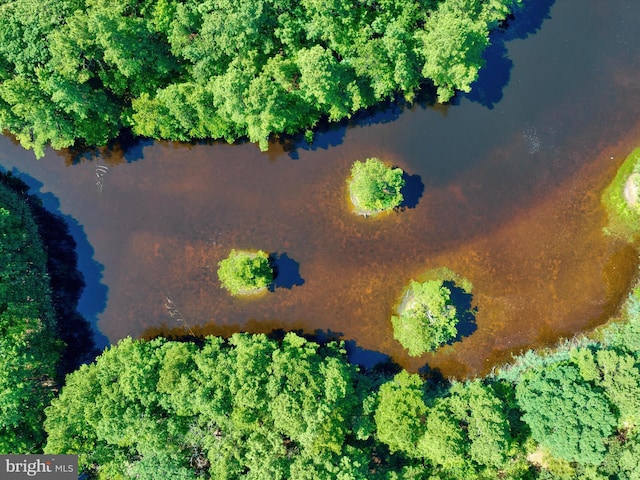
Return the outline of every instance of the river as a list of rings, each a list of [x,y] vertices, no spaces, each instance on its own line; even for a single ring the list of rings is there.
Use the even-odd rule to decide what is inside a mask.
[[[494,36],[488,64],[475,93],[459,96],[452,106],[393,108],[320,132],[314,146],[273,144],[266,154],[252,144],[186,144],[147,142],[80,156],[50,151],[39,162],[8,138],[0,138],[0,165],[28,180],[51,207],[71,219],[81,244],[80,264],[85,266],[89,287],[80,305],[111,343],[126,336],[149,337],[185,326],[198,333],[268,332],[275,328],[339,335],[361,349],[381,352],[414,372],[427,363],[445,376],[461,377],[482,374],[524,349],[545,346],[603,323],[624,298],[638,266],[636,250],[601,233],[607,217],[600,205],[600,194],[640,137],[640,31],[632,20],[640,17],[640,1],[558,0],[544,12],[539,30],[527,32],[526,18],[517,17],[511,30]],[[473,282],[473,303],[477,308],[476,325],[458,342],[420,358],[410,358],[393,338],[389,318],[407,283],[426,269],[447,266]],[[403,211],[376,219],[355,217],[348,209],[345,183],[352,161],[376,155],[404,169],[424,191]],[[271,293],[255,299],[234,299],[219,287],[215,266],[233,248],[260,248],[277,255],[283,275]]]

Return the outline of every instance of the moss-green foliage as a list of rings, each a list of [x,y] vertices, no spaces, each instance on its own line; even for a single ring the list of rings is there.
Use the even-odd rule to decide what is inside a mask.
[[[613,323],[596,333],[600,341],[584,338],[568,342],[555,351],[531,352],[516,359],[515,366],[498,371],[496,378],[506,380],[516,388],[516,408],[524,413],[522,417],[530,430],[531,437],[546,450],[545,466],[540,473],[540,478],[572,479],[577,478],[632,478],[640,472],[640,458],[636,454],[638,450],[640,417],[640,312],[637,307],[639,291],[637,286],[630,295],[618,323]]]
[[[386,165],[380,160],[376,158],[369,158],[364,162],[356,161],[353,165],[351,171],[351,177],[349,181],[349,189],[351,198],[357,213],[371,214],[392,209],[401,205],[403,198],[401,190],[404,185],[403,172],[400,168],[392,168]]]
[[[381,386],[379,393],[379,402],[375,417],[378,438],[388,446],[391,452],[401,451],[411,456],[416,455],[418,441],[424,430],[423,426],[426,419],[427,407],[424,400],[425,393],[423,383],[419,376],[402,371],[391,380]]]
[[[367,390],[361,388],[358,370],[347,362],[341,346],[333,343],[323,347],[292,334],[277,342],[262,335],[236,334],[227,342],[215,337],[207,338],[200,347],[190,343],[167,342],[161,339],[148,342],[124,340],[104,353],[97,361],[68,376],[66,387],[47,410],[46,430],[50,433],[45,452],[79,453],[82,468],[100,474],[102,478],[193,478],[195,473],[217,479],[344,479],[376,478],[375,465],[371,465],[371,442],[354,439],[354,426],[358,424]]]
[[[491,389],[479,381],[464,383],[457,383],[452,386],[446,396],[436,399],[427,417],[425,432],[418,445],[418,451],[440,469],[457,478],[461,478],[481,472],[488,477],[494,475],[506,465],[508,456],[508,448],[511,441],[510,434],[510,426],[506,416],[506,408]]]
[[[560,363],[541,370],[528,371],[516,388],[518,402],[525,413],[523,419],[531,429],[533,438],[551,451],[559,458],[570,461],[597,465],[603,460],[606,450],[604,440],[614,432],[616,421],[611,405],[603,391],[582,377],[576,365]]]
[[[58,149],[71,145],[77,140],[90,145],[102,145],[123,127],[131,127],[136,134],[167,139],[221,138],[231,141],[244,136],[266,148],[269,135],[298,132],[314,127],[322,117],[337,121],[398,93],[411,100],[427,78],[434,82],[440,102],[448,100],[456,90],[468,91],[483,63],[482,54],[488,43],[488,35],[520,0],[445,0],[441,1],[365,0],[154,0],[113,2],[105,0],[18,0],[4,4],[0,12],[0,127],[15,134],[23,146],[42,156],[47,143]]]
[[[451,291],[444,285],[442,280],[428,280],[422,283],[412,281],[398,316],[392,316],[393,335],[412,356],[417,356],[436,349],[455,338],[457,334],[458,315],[455,307],[450,300]]]
[[[39,237],[37,227],[23,198],[6,185],[4,176],[0,181],[0,453],[22,453],[39,451],[44,441],[43,410],[53,396],[57,363],[61,346],[56,334],[55,320],[51,303],[49,279],[46,269],[47,258]]]
[[[633,151],[625,160],[619,169],[613,181],[604,191],[602,197],[602,202],[606,209],[608,216],[608,224],[605,228],[606,233],[617,236],[629,241],[633,240],[637,236],[640,231],[640,197],[635,200],[639,202],[634,206],[628,205],[624,193],[627,182],[632,175],[635,180],[635,185],[640,193],[640,148]]]
[[[273,280],[273,270],[270,263],[268,254],[262,251],[253,252],[251,251],[237,251],[233,248],[228,257],[220,262],[217,273],[222,287],[230,291],[232,295],[247,293],[267,287]]]

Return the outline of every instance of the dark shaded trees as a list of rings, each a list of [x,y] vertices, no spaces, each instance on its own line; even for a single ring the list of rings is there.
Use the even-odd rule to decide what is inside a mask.
[[[45,407],[53,397],[56,385],[56,367],[62,347],[57,335],[48,274],[46,269],[47,257],[38,234],[38,230],[28,206],[18,194],[10,189],[4,182],[0,182],[0,453],[37,453],[46,439],[42,425]]]

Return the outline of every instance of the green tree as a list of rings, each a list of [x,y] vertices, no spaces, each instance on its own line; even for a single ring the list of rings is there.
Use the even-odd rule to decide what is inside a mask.
[[[351,168],[351,177],[349,181],[349,189],[351,200],[355,208],[356,213],[369,215],[392,209],[399,206],[403,200],[401,190],[404,185],[403,172],[400,168],[390,168],[377,158],[369,158],[364,162],[356,161]]]
[[[424,425],[427,413],[427,407],[424,401],[423,383],[419,376],[402,371],[390,381],[383,384],[379,392],[379,403],[375,413],[375,419],[377,430],[377,436],[379,440],[389,446],[391,452],[401,451],[410,457],[418,457],[417,445],[425,430]]]
[[[268,254],[262,251],[253,252],[245,251],[237,251],[233,248],[228,257],[220,262],[217,273],[222,287],[230,291],[232,295],[250,293],[267,287],[273,280],[273,270],[270,264]]]
[[[619,419],[618,423],[621,428],[632,428],[640,425],[640,384],[640,372],[633,356],[620,354],[614,350],[599,350],[596,355],[597,362],[600,372],[598,384],[603,388],[607,397],[617,410]]]
[[[3,3],[0,18],[0,126],[16,135],[22,145],[42,156],[47,144],[57,149],[74,144],[102,145],[129,126],[136,134],[176,140],[219,137],[231,142],[245,136],[265,150],[271,136],[310,130],[324,117],[332,121],[350,117],[354,112],[401,94],[411,101],[426,78],[432,79],[443,102],[457,89],[467,91],[482,64],[482,52],[488,44],[488,32],[507,16],[517,0],[454,0],[405,2],[398,0],[363,0],[355,3],[344,0],[128,0],[115,4],[106,0],[20,0]]]
[[[440,3],[438,7],[428,19],[424,29],[418,35],[422,41],[422,55],[426,59],[421,73],[424,77],[432,79],[437,88],[438,98],[440,102],[448,101],[454,94],[456,90],[470,92],[470,86],[477,77],[479,69],[485,64],[482,55],[489,43],[487,23],[478,20],[483,8],[482,3],[474,0],[447,0]]]
[[[428,416],[426,432],[419,442],[419,451],[434,464],[456,478],[463,478],[480,473],[487,477],[497,476],[498,471],[505,467],[510,439],[510,428],[505,411],[505,407],[491,389],[480,381],[454,384],[447,392],[447,396],[437,399]]]
[[[104,478],[151,478],[154,470],[176,478],[192,478],[197,475],[228,479],[363,478],[367,476],[370,453],[367,446],[354,441],[354,418],[361,410],[361,400],[355,389],[359,372],[347,362],[342,345],[332,343],[322,346],[291,333],[278,342],[261,335],[235,334],[227,341],[214,337],[205,338],[202,346],[159,339],[149,342],[127,339],[103,353],[94,364],[84,366],[69,376],[60,395],[47,410],[48,452],[78,453],[82,469]]]
[[[400,342],[408,351],[410,355],[417,356],[436,349],[456,337],[458,318],[456,308],[451,302],[450,297],[451,291],[445,286],[441,280],[429,280],[422,283],[412,281],[400,309],[398,316],[392,316],[391,321],[393,326],[394,338]]]
[[[553,455],[561,459],[595,465],[601,462],[606,451],[605,441],[613,432],[617,422],[610,403],[602,390],[583,379],[578,368],[574,365],[562,362],[554,364],[542,369],[532,370],[525,373],[516,388],[516,398],[524,413],[522,418],[529,427],[533,438],[551,451]]]

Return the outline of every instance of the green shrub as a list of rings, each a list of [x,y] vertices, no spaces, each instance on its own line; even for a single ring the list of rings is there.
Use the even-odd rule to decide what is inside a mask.
[[[273,281],[273,270],[270,264],[268,254],[263,251],[251,252],[253,251],[237,251],[232,249],[228,257],[220,262],[217,273],[222,286],[231,292],[231,295],[252,293],[265,288]]]
[[[364,162],[356,161],[352,167],[349,185],[350,197],[356,213],[368,215],[377,213],[399,207],[403,200],[401,190],[404,185],[403,172],[400,168],[392,168],[386,165],[380,160],[376,158],[369,158]]]
[[[417,356],[436,349],[455,338],[458,332],[456,326],[459,321],[456,308],[452,304],[450,299],[451,291],[444,285],[442,280],[428,280],[422,283],[412,282],[399,310],[399,316],[391,316],[394,338],[400,342],[408,351],[411,356]]]

